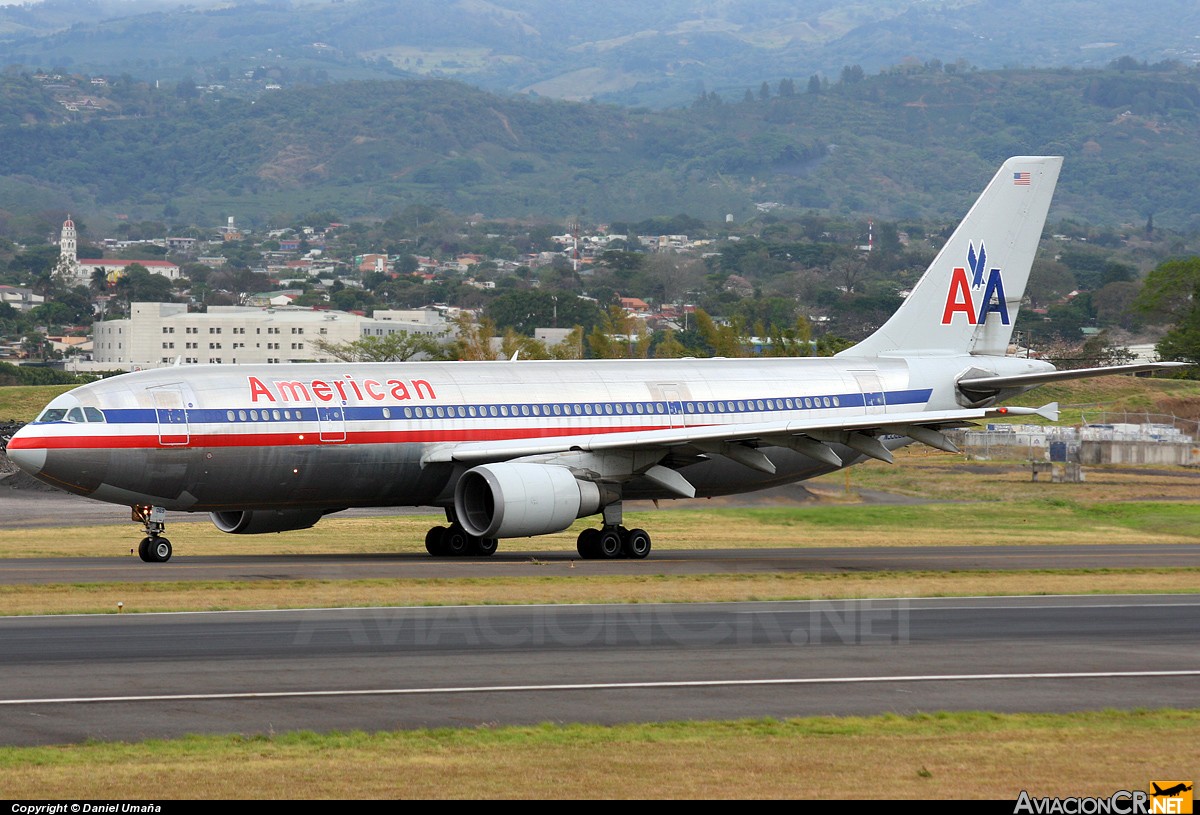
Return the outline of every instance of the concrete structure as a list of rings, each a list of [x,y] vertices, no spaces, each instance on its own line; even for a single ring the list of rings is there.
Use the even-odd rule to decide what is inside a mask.
[[[45,302],[45,297],[35,294],[30,288],[0,285],[0,303],[8,305],[20,312],[27,312]]]
[[[95,323],[93,327],[94,359],[100,368],[129,370],[173,365],[178,358],[185,364],[264,363],[319,361],[335,361],[335,357],[314,347],[314,340],[337,344],[357,340],[364,333],[364,325],[376,321],[346,312],[242,307],[211,307],[207,313],[189,313],[185,304],[163,303],[133,303],[130,318]]]
[[[1078,427],[990,424],[983,430],[960,430],[947,433],[968,457],[985,460],[1022,458],[1035,462],[1075,463],[1091,466],[1109,464],[1131,465],[1200,466],[1200,435],[1193,424],[1170,417],[1145,415],[1142,422],[1108,422],[1083,425]]]
[[[386,336],[402,332],[407,334],[443,338],[452,333],[454,326],[446,317],[445,313],[437,309],[425,309],[405,310],[375,310],[372,319],[361,324],[363,336]]]

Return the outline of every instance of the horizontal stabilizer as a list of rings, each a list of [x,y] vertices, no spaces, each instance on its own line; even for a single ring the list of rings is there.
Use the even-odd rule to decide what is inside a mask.
[[[1189,367],[1191,363],[1175,362],[1156,362],[1069,370],[1065,370],[1003,376],[990,376],[963,378],[957,382],[959,389],[973,396],[977,394],[996,393],[1002,390],[1028,388],[1052,382],[1119,374],[1132,374]]]

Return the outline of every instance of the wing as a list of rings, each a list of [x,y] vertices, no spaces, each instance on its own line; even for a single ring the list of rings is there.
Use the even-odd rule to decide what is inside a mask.
[[[670,453],[725,457],[762,472],[773,474],[776,468],[762,448],[787,447],[837,469],[845,463],[831,445],[840,445],[872,458],[892,462],[892,453],[879,439],[883,436],[905,436],[942,450],[958,451],[940,429],[963,426],[986,418],[1035,414],[1057,420],[1057,403],[1039,409],[1008,407],[861,415],[856,417],[798,419],[785,421],[706,425],[652,430],[490,441],[440,445],[426,453],[421,463],[458,463],[470,466],[499,461],[519,460],[561,464],[579,470],[587,470],[597,478],[624,480],[640,474],[685,497],[694,497],[695,491],[679,473],[658,463]]]

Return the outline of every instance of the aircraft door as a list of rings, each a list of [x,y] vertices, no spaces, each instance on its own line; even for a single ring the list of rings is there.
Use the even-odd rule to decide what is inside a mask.
[[[159,442],[160,446],[186,446],[190,440],[190,433],[186,403],[181,385],[168,385],[151,389],[152,396],[155,408]]]
[[[677,387],[673,385],[662,385],[660,388],[662,396],[666,404],[667,417],[671,427],[682,427],[686,425],[686,418],[679,392]]]
[[[344,406],[319,406],[317,410],[320,442],[344,442],[346,439],[345,410]]]
[[[863,397],[865,414],[873,414],[884,413],[886,409],[886,397],[879,376],[873,372],[854,371],[853,373]]]

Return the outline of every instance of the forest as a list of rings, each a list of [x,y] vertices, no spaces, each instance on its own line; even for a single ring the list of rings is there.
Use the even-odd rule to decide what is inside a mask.
[[[157,87],[122,76],[98,87],[86,79],[7,71],[0,78],[0,221],[35,208],[62,208],[113,226],[118,219],[159,219],[180,226],[214,224],[231,215],[256,226],[318,210],[335,210],[348,218],[386,218],[410,205],[427,205],[491,218],[636,219],[682,213],[710,222],[750,220],[766,207],[799,216],[807,212],[897,220],[957,220],[1004,157],[1020,154],[1058,154],[1067,158],[1050,219],[1079,219],[1101,227],[1154,224],[1184,232],[1200,227],[1200,70],[1171,63],[1150,65],[1126,57],[1101,70],[980,70],[936,61],[869,74],[851,65],[833,80],[816,77],[766,80],[737,94],[700,93],[687,108],[650,110],[495,94],[448,80],[359,81],[271,91],[251,100],[184,83]],[[86,93],[93,107],[67,112],[62,101]]]

